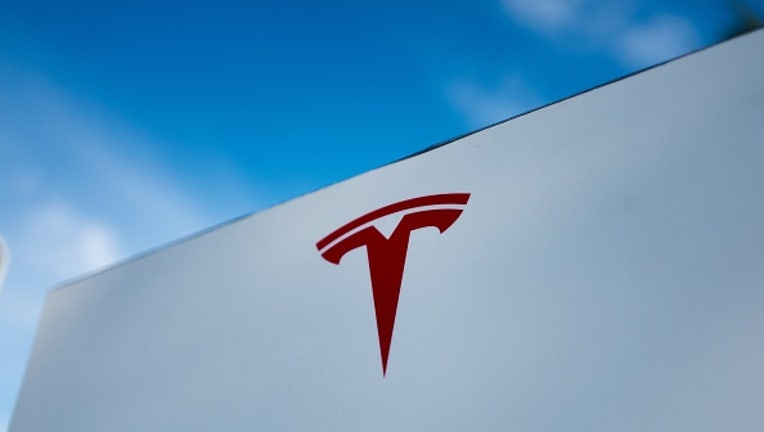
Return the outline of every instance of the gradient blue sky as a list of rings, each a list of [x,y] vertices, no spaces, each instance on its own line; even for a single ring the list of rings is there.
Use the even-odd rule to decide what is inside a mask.
[[[510,0],[433,2],[143,2],[51,2],[0,0],[0,232],[11,248],[12,260],[0,299],[0,432],[9,420],[45,293],[55,283],[228,219],[265,207],[401,158],[429,146],[719,41],[737,22],[733,2],[718,0],[660,2],[649,0]],[[764,0],[746,3],[761,17],[764,12]]]

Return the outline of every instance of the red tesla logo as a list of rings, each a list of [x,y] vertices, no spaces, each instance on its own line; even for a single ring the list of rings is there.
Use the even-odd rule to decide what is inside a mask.
[[[385,376],[395,320],[410,234],[414,230],[426,227],[436,227],[442,234],[459,218],[470,197],[470,193],[452,193],[418,197],[391,204],[368,213],[344,225],[319,241],[316,245],[322,256],[328,261],[334,264],[339,264],[342,257],[347,253],[362,246],[366,247],[376,318],[383,372]],[[386,238],[372,223],[383,217],[400,212],[406,212],[390,236]]]

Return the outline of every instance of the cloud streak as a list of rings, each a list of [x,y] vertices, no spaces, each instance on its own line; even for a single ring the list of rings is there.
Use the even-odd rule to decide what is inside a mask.
[[[622,65],[629,68],[644,68],[700,48],[701,44],[699,33],[690,21],[680,16],[667,13],[657,13],[644,17],[638,16],[629,3],[615,3],[602,0],[503,0],[502,5],[507,15],[515,24],[526,28],[554,42],[563,43],[572,38],[582,41],[592,51],[604,52]]]
[[[488,87],[471,80],[458,80],[451,83],[447,86],[445,94],[450,105],[465,118],[470,127],[474,128],[481,127],[504,120],[527,111],[538,106],[543,100],[531,85],[517,76],[506,77],[496,85]]]
[[[46,290],[63,280],[109,265],[122,258],[203,228],[216,221],[204,205],[211,200],[174,177],[173,168],[163,163],[151,151],[158,143],[136,128],[131,127],[101,108],[71,96],[40,75],[5,67],[0,72],[0,144],[3,151],[3,166],[0,170],[0,201],[4,210],[0,213],[0,228],[14,256],[0,298],[0,394],[0,427],[5,428],[19,386]]]
[[[568,28],[575,24],[582,13],[583,6],[587,3],[591,3],[584,0],[504,0],[502,3],[506,11],[513,19],[538,32],[546,34],[552,34]]]
[[[672,15],[657,15],[644,22],[632,24],[624,29],[615,43],[614,50],[623,63],[635,67],[641,67],[658,63],[688,52],[699,47],[698,34],[689,21]]]
[[[701,47],[699,33],[687,19],[668,13],[656,13],[646,16],[638,15],[636,10],[630,2],[613,3],[600,0],[503,0],[501,4],[508,18],[517,25],[527,29],[569,53],[571,44],[591,54],[605,55],[622,68],[624,73],[651,66]],[[466,122],[470,128],[483,127],[525,112],[549,102],[541,93],[537,86],[513,72],[506,74],[499,82],[488,83],[481,79],[463,77],[447,83],[444,88],[444,95],[447,102]]]
[[[124,256],[125,252],[115,230],[105,222],[89,218],[79,213],[68,204],[60,201],[49,201],[29,211],[24,221],[25,227],[21,235],[24,241],[19,247],[21,256],[27,259],[34,260],[38,269],[54,279],[75,271],[79,273],[107,265]]]

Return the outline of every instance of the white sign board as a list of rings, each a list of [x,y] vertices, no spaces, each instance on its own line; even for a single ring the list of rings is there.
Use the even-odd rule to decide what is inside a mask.
[[[764,55],[764,32],[760,31],[694,54],[465,137],[451,143],[234,222],[61,287],[50,293],[10,431],[395,431],[403,430],[624,431],[764,431]]]

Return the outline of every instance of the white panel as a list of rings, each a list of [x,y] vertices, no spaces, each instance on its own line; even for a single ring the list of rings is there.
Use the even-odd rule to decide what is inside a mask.
[[[409,430],[764,431],[764,131],[764,32],[759,31],[589,92],[235,222],[65,286],[50,294],[10,431],[88,431],[251,430],[376,431]],[[412,232],[386,378],[382,374],[367,260],[363,248],[348,253],[337,266],[325,261],[316,249],[316,242],[343,224],[380,207],[413,197],[450,192],[472,193],[459,219],[442,234],[430,227]]]

